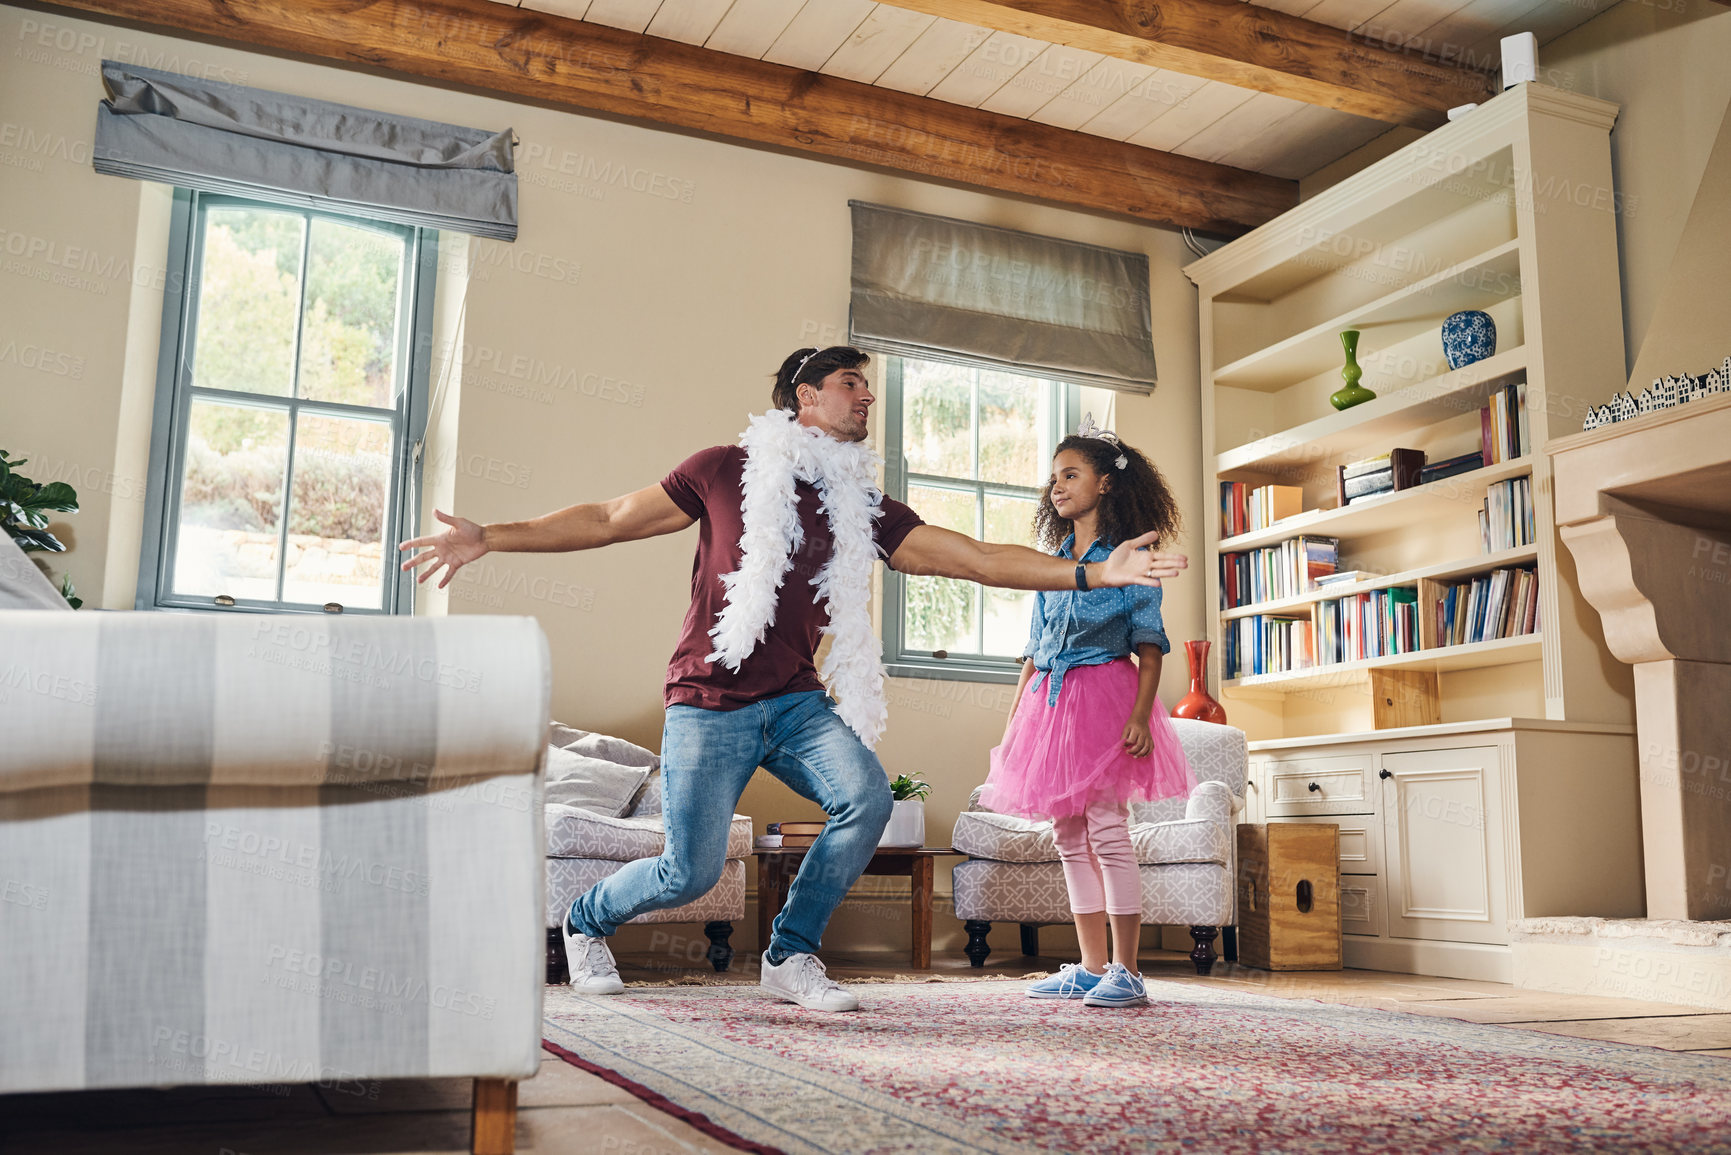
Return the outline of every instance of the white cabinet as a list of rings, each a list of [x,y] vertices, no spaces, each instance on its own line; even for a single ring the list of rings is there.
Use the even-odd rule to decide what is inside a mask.
[[[1251,743],[1251,780],[1261,811],[1251,821],[1335,824],[1340,828],[1340,892],[1344,962],[1351,967],[1507,982],[1511,977],[1508,924],[1511,919],[1563,915],[1637,916],[1643,912],[1634,735],[1630,726],[1503,718],[1480,721]],[[1593,846],[1591,869],[1567,847]]]
[[[1379,770],[1382,783],[1380,814],[1387,854],[1388,933],[1399,937],[1485,943],[1508,942],[1503,863],[1503,825],[1500,812],[1499,751],[1495,746],[1383,753]]]

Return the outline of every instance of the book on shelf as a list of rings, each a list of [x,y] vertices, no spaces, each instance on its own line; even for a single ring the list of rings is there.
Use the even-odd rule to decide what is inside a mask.
[[[1227,679],[1304,669],[1313,664],[1311,623],[1308,618],[1286,615],[1263,615],[1259,614],[1223,622],[1223,665]]]
[[[756,837],[754,841],[754,847],[760,849],[774,849],[782,847],[782,834],[764,834]]]
[[[1236,608],[1300,595],[1313,589],[1318,581],[1334,572],[1338,565],[1338,539],[1301,535],[1268,547],[1247,551],[1228,551],[1219,555],[1222,609]]]
[[[823,820],[811,821],[789,821],[769,823],[766,827],[766,833],[788,836],[814,836],[821,834],[826,824]]]
[[[1247,482],[1219,482],[1221,491],[1221,537],[1229,537],[1270,527],[1275,523],[1303,512],[1303,492],[1300,486],[1276,485],[1251,486]]]
[[[1342,508],[1355,500],[1409,488],[1420,483],[1420,475],[1425,463],[1425,454],[1418,450],[1396,448],[1385,454],[1337,466],[1337,502]]]
[[[1399,586],[1353,594],[1317,603],[1313,615],[1316,661],[1318,666],[1414,652],[1419,649],[1417,594],[1415,587]]]
[[[1337,570],[1337,571],[1319,576],[1315,580],[1315,584],[1318,589],[1338,585],[1344,585],[1374,578],[1382,575],[1368,571],[1358,570]]]
[[[1426,464],[1421,471],[1419,484],[1427,484],[1481,469],[1486,463],[1482,449],[1440,461]]]
[[[1528,568],[1501,568],[1448,587],[1438,599],[1435,609],[1438,644],[1444,646],[1468,644],[1535,633],[1538,628],[1538,580],[1535,570]]]
[[[759,849],[802,849],[811,847],[817,839],[817,835],[767,833],[755,839],[754,846]]]
[[[1517,477],[1494,483],[1488,486],[1478,517],[1483,550],[1488,554],[1535,544],[1536,534],[1530,477]]]
[[[1526,405],[1527,385],[1522,381],[1504,386],[1491,395],[1480,412],[1482,458],[1485,465],[1493,465],[1527,455],[1531,449],[1530,424]]]

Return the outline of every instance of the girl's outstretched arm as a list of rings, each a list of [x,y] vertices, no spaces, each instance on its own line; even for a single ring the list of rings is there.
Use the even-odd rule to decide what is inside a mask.
[[[1123,732],[1123,742],[1127,751],[1138,758],[1148,755],[1153,747],[1149,718],[1155,701],[1163,663],[1163,652],[1160,646],[1146,643],[1137,646],[1139,685],[1136,701]]]

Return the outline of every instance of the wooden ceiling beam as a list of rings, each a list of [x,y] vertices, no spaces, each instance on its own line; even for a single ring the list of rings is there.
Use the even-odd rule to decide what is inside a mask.
[[[752,59],[481,0],[53,0],[53,5],[245,45],[297,53],[579,109],[613,114],[1120,216],[1226,234],[1244,232],[1297,204],[1297,185],[1290,181]]]
[[[883,0],[893,6],[1247,88],[1392,123],[1427,128],[1442,124],[1450,107],[1487,100],[1498,92],[1493,77],[1485,71],[1428,58],[1421,51],[1391,47],[1361,35],[1239,0]]]

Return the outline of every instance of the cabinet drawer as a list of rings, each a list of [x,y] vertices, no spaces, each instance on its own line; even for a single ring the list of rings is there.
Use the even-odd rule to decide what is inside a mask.
[[[1375,810],[1370,800],[1369,783],[1373,780],[1370,755],[1347,755],[1334,757],[1298,759],[1268,762],[1265,776],[1267,790],[1264,803],[1268,817],[1310,815],[1365,814]]]
[[[1374,875],[1342,875],[1340,881],[1340,911],[1342,932],[1348,934],[1383,935],[1385,922],[1383,907],[1382,879]]]
[[[1297,817],[1286,820],[1298,823],[1332,823],[1339,827],[1339,870],[1342,875],[1361,874],[1381,874],[1383,870],[1382,827],[1381,821],[1376,815],[1341,815],[1322,817]]]

